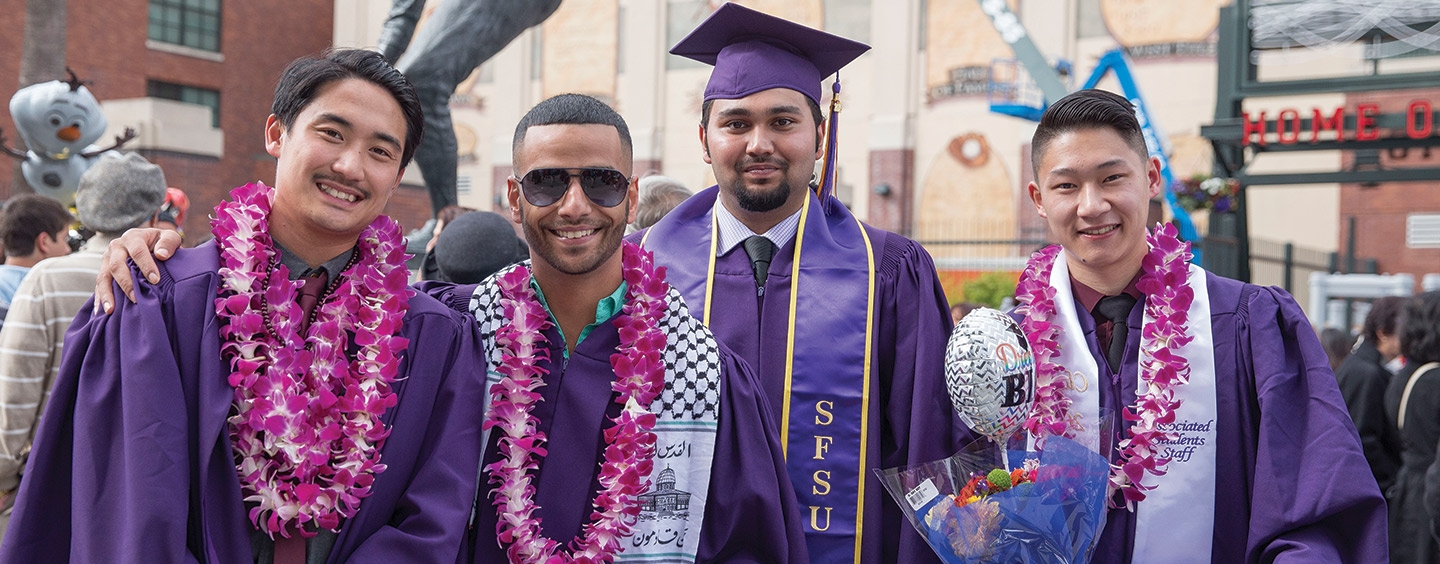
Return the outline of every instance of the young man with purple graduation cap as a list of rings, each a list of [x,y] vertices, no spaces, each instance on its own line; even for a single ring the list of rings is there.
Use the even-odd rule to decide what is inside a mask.
[[[340,50],[292,62],[280,78],[265,132],[266,149],[276,160],[275,187],[255,183],[238,188],[214,210],[213,242],[175,253],[147,282],[133,285],[134,301],[102,299],[106,315],[84,308],[75,319],[0,552],[2,562],[211,562],[218,563],[455,562],[463,537],[472,497],[480,444],[479,422],[470,411],[483,397],[474,321],[408,288],[400,225],[382,215],[421,137],[422,121],[414,89],[377,52]]]
[[[1059,245],[1040,250],[1027,265],[1017,288],[1018,314],[1037,361],[1037,390],[1029,430],[1077,437],[1098,447],[1099,412],[1116,413],[1110,484],[1116,491],[1092,561],[1110,563],[1387,562],[1385,503],[1371,475],[1323,349],[1303,312],[1285,291],[1221,278],[1189,263],[1188,244],[1176,239],[1173,225],[1147,230],[1148,202],[1163,189],[1158,160],[1149,156],[1132,104],[1121,96],[1098,90],[1082,90],[1055,102],[1045,113],[1031,141],[1035,181],[1027,186],[1035,207]]]
[[[688,199],[646,232],[634,234],[667,270],[667,278],[721,341],[754,367],[778,419],[788,470],[799,500],[812,562],[934,562],[938,559],[886,494],[873,470],[946,458],[971,439],[948,405],[942,366],[951,320],[932,260],[915,241],[862,224],[834,197],[835,114],[830,119],[828,151],[823,148],[822,81],[869,48],[865,45],[727,2],[670,51],[715,66],[705,90],[699,133],[705,161],[711,164],[718,184]],[[816,190],[810,186],[816,163],[824,155],[826,162]]]

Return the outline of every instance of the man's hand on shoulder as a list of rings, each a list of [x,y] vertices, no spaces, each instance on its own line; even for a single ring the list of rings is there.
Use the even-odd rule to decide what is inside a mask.
[[[174,231],[151,228],[135,228],[127,231],[121,236],[111,241],[103,255],[95,290],[95,307],[105,313],[112,312],[115,298],[111,282],[119,285],[120,289],[131,302],[135,302],[134,285],[126,260],[133,261],[149,282],[154,283],[159,282],[159,274],[155,259],[168,260],[182,244],[181,236]]]

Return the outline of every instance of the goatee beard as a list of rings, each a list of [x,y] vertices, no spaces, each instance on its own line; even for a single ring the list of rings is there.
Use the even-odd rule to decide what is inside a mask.
[[[783,181],[773,189],[756,191],[746,190],[742,182],[736,193],[738,205],[743,209],[752,212],[761,213],[770,211],[780,208],[787,202],[790,191],[789,181]]]

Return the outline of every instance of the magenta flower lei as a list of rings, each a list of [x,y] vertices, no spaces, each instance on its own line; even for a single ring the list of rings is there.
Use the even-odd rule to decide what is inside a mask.
[[[1146,237],[1150,248],[1144,258],[1138,288],[1147,296],[1145,314],[1151,320],[1142,327],[1140,374],[1142,389],[1134,404],[1123,409],[1123,419],[1135,422],[1119,445],[1121,452],[1118,462],[1113,464],[1109,481],[1112,488],[1121,491],[1127,508],[1146,498],[1145,492],[1155,488],[1142,483],[1145,474],[1163,475],[1170,459],[1157,457],[1158,443],[1175,439],[1177,434],[1160,430],[1159,425],[1173,423],[1182,401],[1175,397],[1176,388],[1189,382],[1190,366],[1176,351],[1194,339],[1187,329],[1187,315],[1195,294],[1188,282],[1188,263],[1192,255],[1189,243],[1180,241],[1173,226],[1165,223]],[[1049,283],[1054,261],[1062,248],[1054,245],[1033,254],[1017,286],[1018,313],[1024,316],[1020,326],[1030,340],[1036,363],[1036,386],[1034,408],[1023,426],[1041,440],[1047,434],[1073,437],[1079,426],[1079,415],[1070,413],[1071,399],[1065,396],[1066,370],[1054,361],[1059,353],[1060,324],[1056,323],[1055,289]]]
[[[657,437],[652,431],[658,417],[647,409],[663,390],[665,365],[661,353],[668,343],[659,323],[667,307],[668,284],[664,280],[664,268],[653,266],[653,255],[626,241],[622,246],[623,275],[628,287],[622,313],[613,323],[619,329],[620,345],[610,359],[617,379],[611,387],[619,396],[616,402],[626,406],[604,433],[606,447],[599,479],[601,490],[595,499],[589,523],[563,553],[555,541],[541,536],[530,473],[546,455],[544,434],[538,431],[538,420],[531,413],[541,396],[535,391],[546,384],[540,376],[548,372],[536,364],[549,358],[544,331],[552,324],[530,285],[530,269],[521,265],[498,279],[505,318],[511,321],[499,328],[496,341],[501,357],[499,372],[504,378],[489,390],[494,398],[483,428],[499,427],[505,435],[498,442],[503,459],[485,468],[493,485],[498,516],[497,533],[512,564],[610,563],[621,550],[620,541],[629,536],[641,510],[637,496],[649,488]]]
[[[253,524],[270,535],[289,536],[288,525],[300,530],[302,536],[314,536],[302,526],[310,522],[333,531],[357,510],[362,499],[369,496],[374,475],[384,471],[379,450],[389,433],[380,416],[397,401],[390,388],[409,340],[397,335],[408,307],[404,247],[398,224],[381,215],[360,234],[356,261],[326,301],[319,306],[305,336],[298,334],[301,311],[296,299],[298,284],[288,279],[288,269],[278,263],[267,225],[274,190],[257,182],[233,190],[232,200],[218,205],[211,226],[220,252],[221,285],[215,304],[220,323],[221,353],[230,362],[235,411],[228,421],[240,479],[247,501],[258,504],[248,514]],[[353,361],[345,356],[351,333],[359,349]]]

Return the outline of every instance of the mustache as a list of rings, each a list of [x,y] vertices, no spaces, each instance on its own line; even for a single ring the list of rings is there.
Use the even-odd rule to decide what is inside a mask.
[[[313,179],[317,182],[322,181],[327,181],[331,183],[345,187],[366,197],[370,197],[370,192],[339,176],[331,173],[316,173]]]
[[[736,171],[742,171],[746,168],[756,165],[768,165],[783,169],[788,169],[789,164],[787,160],[779,157],[757,158],[748,158],[748,157],[736,164]]]

